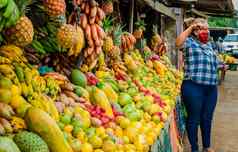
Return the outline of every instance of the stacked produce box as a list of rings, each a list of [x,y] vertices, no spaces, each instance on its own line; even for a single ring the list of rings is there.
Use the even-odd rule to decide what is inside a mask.
[[[109,0],[100,3],[94,0],[75,0],[68,2],[61,0],[28,1],[24,0],[0,0],[0,30],[1,34],[0,63],[0,151],[7,152],[140,152],[149,151],[150,147],[157,139],[176,103],[176,97],[178,96],[183,75],[173,67],[165,54],[166,48],[158,34],[154,33],[149,46],[145,43],[139,51],[134,45],[141,38],[145,29],[142,22],[137,23],[138,27],[133,34],[123,31],[122,26],[113,23],[109,16],[113,11],[113,1]]]

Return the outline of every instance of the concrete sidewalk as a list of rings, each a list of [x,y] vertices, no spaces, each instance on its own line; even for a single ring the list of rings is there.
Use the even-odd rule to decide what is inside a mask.
[[[238,72],[234,72],[228,71],[225,80],[221,86],[219,88],[219,99],[218,104],[216,108],[213,126],[212,137],[212,145],[216,152],[238,152]],[[189,149],[189,145],[187,140],[185,144],[185,148],[184,152],[190,152]],[[201,137],[199,140],[201,146]]]

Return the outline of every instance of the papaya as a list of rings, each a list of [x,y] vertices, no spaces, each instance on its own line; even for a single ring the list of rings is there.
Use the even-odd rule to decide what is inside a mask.
[[[0,89],[0,102],[2,102],[8,104],[10,101],[11,103],[12,93],[10,89],[9,89]]]
[[[74,69],[71,74],[71,79],[73,84],[80,86],[85,88],[87,84],[87,78],[86,77],[80,70]]]
[[[56,122],[53,118],[51,118],[49,114],[48,114],[42,110],[37,108],[32,107],[30,108],[29,108],[25,116],[25,121],[28,128],[31,131],[38,134],[47,144],[51,152],[73,152],[73,151],[70,146],[65,139],[64,136],[63,132],[61,131]]]
[[[20,152],[19,148],[17,146],[11,138],[5,137],[0,137],[0,152]]]
[[[16,85],[12,85],[11,88],[12,96],[17,95],[21,95],[21,88],[20,87]]]
[[[19,95],[16,95],[12,97],[11,103],[11,107],[16,110],[17,116],[18,116],[22,118],[24,117],[26,113],[28,108],[32,106],[23,98],[23,97]]]
[[[0,77],[0,88],[4,88],[7,89],[11,88],[12,84],[12,81],[8,78],[1,76]]]
[[[113,103],[118,101],[118,96],[116,92],[115,92],[109,83],[100,83],[98,86],[99,88],[103,90],[107,97],[110,102]]]
[[[106,111],[106,115],[111,116],[109,117],[113,117],[113,113],[111,105],[106,95],[103,91],[96,87],[95,86],[92,90],[92,93],[94,102]]]

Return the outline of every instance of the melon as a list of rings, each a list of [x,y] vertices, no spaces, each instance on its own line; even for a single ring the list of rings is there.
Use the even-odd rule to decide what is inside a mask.
[[[87,79],[85,75],[80,70],[74,69],[71,74],[71,80],[73,84],[83,87],[86,87],[87,83]]]

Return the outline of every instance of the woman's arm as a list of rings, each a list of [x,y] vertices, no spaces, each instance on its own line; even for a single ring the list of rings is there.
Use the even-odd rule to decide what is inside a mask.
[[[189,27],[177,37],[176,42],[176,47],[181,47],[184,43],[189,35],[192,33],[193,29],[197,28],[199,25],[198,24],[194,24]]]

